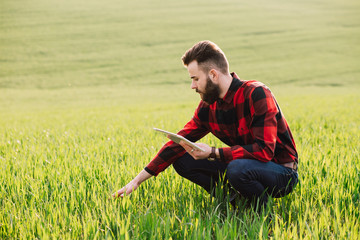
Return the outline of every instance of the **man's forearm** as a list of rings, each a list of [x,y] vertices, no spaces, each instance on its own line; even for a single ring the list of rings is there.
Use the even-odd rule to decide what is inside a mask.
[[[144,169],[132,180],[139,185],[143,182],[150,178],[151,177],[153,176],[145,170]]]

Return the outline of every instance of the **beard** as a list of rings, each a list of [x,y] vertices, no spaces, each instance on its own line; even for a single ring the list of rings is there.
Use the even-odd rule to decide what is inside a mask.
[[[220,93],[220,89],[219,85],[215,84],[211,81],[210,77],[208,76],[207,78],[207,82],[205,87],[205,91],[203,92],[196,90],[200,95],[203,101],[209,104],[210,105],[214,103],[219,97]]]

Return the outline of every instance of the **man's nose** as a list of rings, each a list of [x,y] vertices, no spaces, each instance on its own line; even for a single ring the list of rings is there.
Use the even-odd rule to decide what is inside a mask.
[[[191,87],[191,89],[196,89],[197,87],[197,86],[194,80],[192,80]]]

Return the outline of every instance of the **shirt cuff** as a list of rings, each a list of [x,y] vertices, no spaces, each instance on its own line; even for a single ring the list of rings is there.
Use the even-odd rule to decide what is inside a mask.
[[[156,176],[156,173],[152,171],[147,167],[145,167],[144,170],[146,171],[150,174],[154,176]]]
[[[222,162],[231,162],[229,161],[233,160],[231,148],[227,147],[228,148],[219,148],[220,160]]]

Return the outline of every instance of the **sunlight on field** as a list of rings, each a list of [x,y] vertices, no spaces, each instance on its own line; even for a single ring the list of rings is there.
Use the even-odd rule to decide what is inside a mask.
[[[38,113],[16,114],[16,119],[7,118],[7,121],[1,121],[1,155],[3,175],[1,179],[2,229],[3,236],[62,236],[66,237],[124,236],[154,238],[195,236],[214,236],[233,238],[241,236],[257,237],[261,228],[263,238],[270,234],[276,238],[289,237],[321,236],[346,238],[358,236],[359,172],[359,116],[351,114],[351,110],[343,108],[336,103],[347,104],[354,111],[359,111],[359,105],[355,104],[356,96],[337,96],[330,100],[326,97],[310,98],[280,98],[285,106],[283,110],[289,120],[299,150],[300,160],[300,184],[294,193],[283,199],[275,199],[272,209],[273,223],[244,209],[236,215],[228,204],[215,209],[217,203],[198,187],[180,178],[171,168],[166,172],[144,184],[131,197],[121,200],[109,201],[110,194],[120,186],[124,185],[146,165],[166,140],[151,129],[155,126],[177,131],[191,117],[194,105],[188,104],[161,104],[154,106],[95,108],[69,111],[61,110]],[[206,142],[222,146],[212,137],[206,137]],[[306,104],[308,108],[302,108],[300,102]]]
[[[360,68],[358,63],[360,54],[359,3],[355,1],[237,1],[233,0],[217,1],[112,1],[68,1],[40,0],[14,1],[5,0],[0,3],[0,170],[0,239],[26,238],[83,239],[104,238],[129,239],[359,239],[360,169],[359,149],[360,129]],[[177,175],[172,167],[144,184],[128,198],[113,200],[109,199],[112,193],[124,185],[143,169],[166,141],[164,137],[154,132],[152,126],[174,131],[180,130],[192,116],[200,97],[190,89],[189,77],[180,60],[183,52],[196,42],[208,38],[219,44],[229,58],[231,69],[244,79],[256,79],[265,83],[272,89],[291,128],[300,156],[299,176],[300,183],[292,194],[282,199],[271,199],[269,215],[259,215],[241,205],[236,212],[231,205],[209,197],[202,189]],[[203,141],[218,147],[225,145],[209,134]]]

